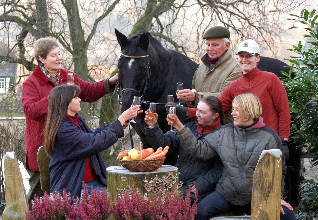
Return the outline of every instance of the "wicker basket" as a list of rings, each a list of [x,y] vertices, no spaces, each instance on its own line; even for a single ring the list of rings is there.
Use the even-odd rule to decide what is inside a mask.
[[[125,168],[131,171],[140,172],[148,172],[153,171],[159,168],[163,165],[165,158],[159,158],[161,159],[149,160],[120,160],[120,164]]]

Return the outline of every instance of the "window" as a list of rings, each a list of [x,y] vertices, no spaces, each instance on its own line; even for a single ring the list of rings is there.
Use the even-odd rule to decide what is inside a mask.
[[[6,82],[5,78],[0,78],[0,93],[5,93],[6,91],[6,87],[5,84],[6,86]]]

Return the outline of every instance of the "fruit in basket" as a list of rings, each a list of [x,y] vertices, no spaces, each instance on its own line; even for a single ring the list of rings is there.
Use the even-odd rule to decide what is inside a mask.
[[[126,156],[128,156],[128,150],[124,150],[119,153],[117,158],[120,160],[124,158]]]
[[[147,151],[151,154],[155,152],[153,148],[146,148]]]
[[[131,158],[127,155],[128,156],[125,156],[121,159],[124,160],[131,160]]]
[[[124,150],[119,153],[117,157],[120,160],[140,160],[140,156],[142,160],[152,160],[157,159],[164,158],[167,153],[169,149],[169,146],[167,146],[163,149],[162,147],[159,147],[155,152],[153,148],[149,148],[143,149],[140,153],[140,150],[136,147],[132,149],[128,150]]]
[[[140,151],[134,148],[128,151],[128,156],[133,160],[141,159],[140,158]]]

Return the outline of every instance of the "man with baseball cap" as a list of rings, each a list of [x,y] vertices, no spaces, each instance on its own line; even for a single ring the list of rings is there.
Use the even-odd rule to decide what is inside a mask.
[[[219,97],[222,103],[223,111],[231,110],[231,104],[234,97],[243,93],[252,93],[258,97],[262,104],[263,111],[262,116],[266,125],[276,131],[284,144],[288,141],[290,134],[290,114],[288,98],[285,88],[277,76],[273,73],[259,70],[256,66],[260,59],[260,47],[254,40],[248,39],[240,43],[237,50],[238,61],[242,74],[241,78],[237,80],[227,87],[225,89]],[[288,149],[286,149],[287,153],[286,157],[288,157]]]
[[[204,96],[208,96],[212,95],[218,97],[225,87],[241,76],[241,72],[236,60],[232,57],[232,53],[230,47],[230,33],[228,29],[219,25],[214,27],[210,28],[204,33],[203,38],[205,40],[206,48],[206,54],[201,58],[202,62],[199,66],[194,75],[192,83],[192,90],[188,89],[180,90],[177,94],[177,98],[187,102],[188,106],[196,106],[200,98]],[[191,108],[188,108],[188,117],[195,116],[195,109]]]

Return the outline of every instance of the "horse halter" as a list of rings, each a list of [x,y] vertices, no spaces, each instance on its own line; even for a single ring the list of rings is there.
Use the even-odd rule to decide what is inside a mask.
[[[140,94],[141,98],[141,102],[145,101],[144,100],[145,93],[149,83],[150,77],[150,60],[147,60],[147,62],[145,66],[146,74],[146,80],[143,88],[140,92],[133,88],[121,88],[120,83],[120,79],[118,79],[117,84],[117,99],[120,105],[122,105],[122,93],[129,91],[133,92],[137,94]],[[134,59],[147,58],[151,56],[149,55],[142,55],[138,56],[128,55],[121,53],[121,56],[123,56],[127,58]]]

